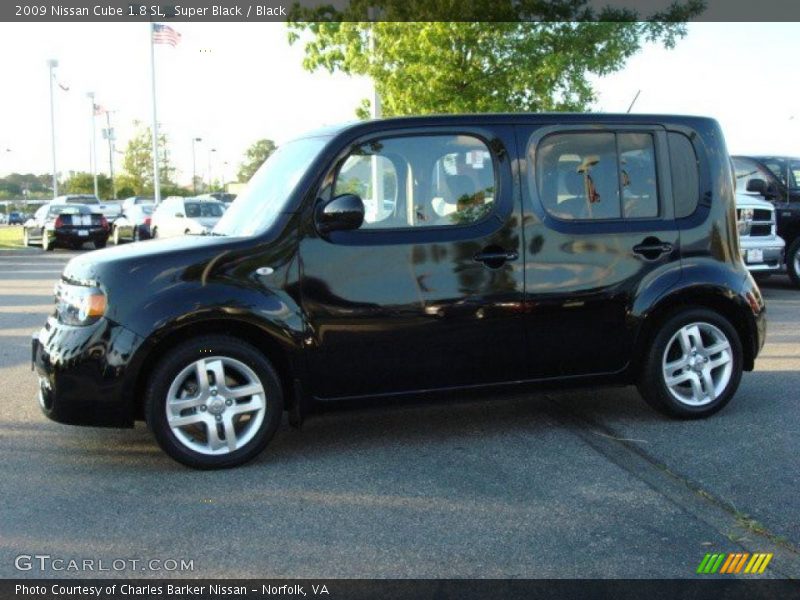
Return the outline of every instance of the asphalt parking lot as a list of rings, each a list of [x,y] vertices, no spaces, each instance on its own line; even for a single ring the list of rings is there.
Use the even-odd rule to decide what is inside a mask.
[[[633,388],[587,390],[426,405],[330,412],[310,419],[299,432],[284,424],[267,451],[247,467],[221,472],[196,472],[177,465],[159,450],[144,425],[132,430],[76,428],[47,421],[36,404],[36,380],[30,369],[30,333],[41,326],[52,305],[53,284],[72,252],[0,251],[0,456],[0,577],[88,577],[99,574],[15,569],[15,556],[42,554],[69,559],[193,559],[191,572],[119,571],[119,575],[203,577],[482,577],[494,578],[691,577],[706,552],[775,552],[765,577],[800,577],[800,467],[800,323],[800,294],[781,276],[762,286],[769,310],[769,339],[753,373],[745,374],[737,397],[724,411],[704,422],[669,421],[646,407]]]

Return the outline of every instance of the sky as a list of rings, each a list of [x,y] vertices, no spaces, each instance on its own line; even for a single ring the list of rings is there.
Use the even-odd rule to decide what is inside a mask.
[[[170,158],[177,168],[179,183],[189,184],[192,174],[192,137],[203,138],[196,146],[196,169],[198,176],[232,180],[247,147],[259,138],[270,138],[279,143],[312,128],[354,119],[360,100],[372,94],[369,79],[302,69],[302,45],[289,46],[284,23],[172,23],[182,36],[179,47],[156,46],[156,81],[158,120],[171,141]],[[93,90],[97,103],[110,110],[121,152],[134,129],[134,121],[152,122],[148,25],[144,23],[98,23],[76,24],[34,23],[0,23],[0,82],[0,177],[10,172],[51,173],[49,93],[47,59],[58,59],[57,80],[70,89],[55,88],[56,148],[58,172],[90,171],[91,105],[86,93]],[[731,153],[800,153],[800,80],[795,75],[800,49],[800,23],[690,23],[688,35],[672,50],[649,44],[618,73],[593,80],[598,96],[592,110],[624,113],[638,90],[642,90],[632,112],[709,115],[721,121]],[[106,117],[96,117],[98,170],[108,173],[108,146],[99,133]],[[119,170],[122,154],[115,154],[115,170]]]

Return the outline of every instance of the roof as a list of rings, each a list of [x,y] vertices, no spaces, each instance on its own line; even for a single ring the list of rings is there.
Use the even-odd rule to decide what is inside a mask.
[[[572,122],[584,123],[617,123],[648,124],[670,122],[707,122],[715,120],[709,117],[684,115],[656,114],[543,112],[539,113],[491,113],[445,114],[395,117],[344,122],[309,131],[294,139],[317,137],[331,137],[346,131],[362,129],[366,131],[379,130],[383,127],[394,128],[409,128],[439,125],[520,124],[568,124]]]

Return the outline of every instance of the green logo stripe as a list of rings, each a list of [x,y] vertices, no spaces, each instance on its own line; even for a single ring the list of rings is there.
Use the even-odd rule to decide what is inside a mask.
[[[696,573],[700,574],[705,572],[704,570],[711,556],[711,554],[710,553],[706,553],[696,571]]]

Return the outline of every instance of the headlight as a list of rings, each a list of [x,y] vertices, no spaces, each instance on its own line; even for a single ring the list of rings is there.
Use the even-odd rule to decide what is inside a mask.
[[[58,319],[65,324],[78,326],[91,324],[104,315],[107,305],[105,294],[98,287],[93,287],[67,284],[62,282],[56,285],[56,311]]]

